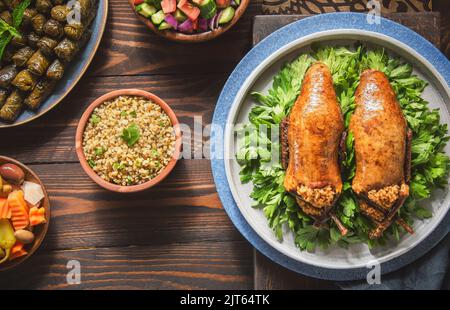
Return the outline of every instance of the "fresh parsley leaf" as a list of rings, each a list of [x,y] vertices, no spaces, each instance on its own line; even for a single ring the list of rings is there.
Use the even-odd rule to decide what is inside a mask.
[[[417,206],[413,211],[415,216],[419,218],[420,219],[424,219],[431,218],[432,216],[432,212],[429,210],[422,207]]]
[[[9,43],[13,37],[9,32],[4,32],[0,37],[0,60],[2,59],[4,51],[6,47]]]
[[[90,167],[93,168],[97,165],[96,164],[94,160],[90,159],[87,161]]]
[[[101,121],[100,117],[95,114],[92,114],[91,118],[90,119],[90,123],[94,124],[92,125],[97,125]]]
[[[13,24],[14,28],[18,29],[20,26],[22,22],[23,16],[26,9],[31,3],[31,0],[22,0],[21,2],[17,4],[17,5],[14,9],[12,14]]]
[[[101,147],[98,147],[94,149],[95,154],[98,156],[100,156],[106,151],[105,148]]]
[[[130,147],[132,146],[139,140],[140,136],[140,129],[138,125],[134,123],[133,123],[127,128],[123,129],[123,131],[121,137],[128,145]]]
[[[125,167],[123,163],[115,162],[112,166],[113,170],[117,170],[115,171],[122,170],[124,167],[125,169]]]

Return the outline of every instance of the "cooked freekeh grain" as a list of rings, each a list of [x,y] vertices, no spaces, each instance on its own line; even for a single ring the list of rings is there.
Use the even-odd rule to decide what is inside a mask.
[[[174,129],[170,119],[160,106],[143,97],[127,96],[121,96],[106,102],[95,109],[83,135],[83,150],[87,160],[94,171],[104,180],[120,185],[135,185],[144,183],[156,177],[168,164],[174,153],[175,138]],[[136,124],[139,130],[139,138],[136,143],[130,146],[122,137],[123,131],[131,126],[136,127]]]

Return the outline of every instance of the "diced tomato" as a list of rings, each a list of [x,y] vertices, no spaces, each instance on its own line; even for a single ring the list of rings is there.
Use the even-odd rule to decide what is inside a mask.
[[[178,5],[177,5],[179,9],[182,5],[183,6],[189,1],[187,0],[179,0],[178,3]]]
[[[144,0],[134,0],[134,5],[138,5],[144,3]]]
[[[194,6],[186,0],[180,0],[180,1],[178,4],[178,8],[192,21],[193,21],[197,20],[201,12],[200,13],[200,9]]]
[[[177,5],[176,0],[162,0],[161,5],[163,12],[166,14],[174,13],[176,11]]]
[[[217,7],[221,8],[225,8],[230,6],[231,4],[231,0],[215,0],[216,2]]]

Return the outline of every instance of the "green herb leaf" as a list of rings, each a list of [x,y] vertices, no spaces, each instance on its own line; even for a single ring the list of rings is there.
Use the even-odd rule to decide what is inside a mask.
[[[122,133],[121,138],[127,143],[130,148],[132,146],[139,140],[140,136],[140,129],[138,125],[134,123],[132,123],[129,127],[124,129]]]
[[[432,212],[429,210],[422,207],[417,206],[414,210],[414,215],[419,218],[421,219],[425,219],[433,217],[432,216]]]
[[[90,167],[93,168],[97,165],[96,164],[94,160],[90,159],[87,161]]]
[[[92,114],[91,118],[90,119],[90,123],[94,124],[92,125],[97,125],[101,121],[100,117],[95,114]]]
[[[106,151],[105,148],[101,147],[96,147],[94,151],[97,156],[100,156]]]
[[[13,36],[8,32],[6,32],[2,34],[0,38],[0,60],[2,59],[6,46],[8,45],[12,38]]]
[[[23,16],[26,9],[31,3],[31,0],[22,0],[14,9],[12,14],[13,24],[14,28],[18,29],[20,26],[22,22]]]
[[[117,170],[115,171],[121,170],[125,167],[123,163],[115,162],[112,166],[113,170]]]
[[[23,17],[25,9],[31,4],[31,0],[24,0],[17,4],[12,13],[13,24],[12,26],[8,24],[2,19],[0,19],[0,61],[3,57],[4,52],[6,47],[9,43],[13,37],[20,37],[21,35],[18,30],[22,22]]]
[[[13,36],[17,36],[15,37],[21,36],[17,29],[5,22],[4,20],[0,18],[0,34],[3,34],[8,32]]]

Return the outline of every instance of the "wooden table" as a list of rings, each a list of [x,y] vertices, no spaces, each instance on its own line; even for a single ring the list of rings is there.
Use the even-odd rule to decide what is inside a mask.
[[[156,188],[137,195],[123,195],[107,192],[93,183],[81,169],[74,150],[75,129],[82,112],[94,99],[107,92],[123,88],[138,88],[153,92],[163,98],[173,107],[181,122],[193,126],[195,116],[201,116],[203,125],[210,123],[218,96],[229,74],[251,46],[252,17],[259,13],[261,0],[254,0],[240,22],[228,33],[213,42],[194,45],[183,45],[169,42],[152,34],[136,18],[125,0],[110,0],[110,13],[105,34],[99,51],[86,75],[64,102],[45,116],[25,126],[12,130],[0,130],[0,154],[17,159],[27,164],[38,173],[46,185],[51,197],[52,215],[49,233],[40,250],[26,263],[15,271],[0,274],[0,289],[249,289],[253,288],[253,261],[252,248],[235,229],[223,209],[216,192],[208,160],[181,160],[170,177]],[[66,265],[69,260],[78,260],[81,264],[81,285],[69,285],[66,280],[67,270]]]
[[[83,111],[94,99],[107,92],[123,88],[138,88],[153,92],[166,100],[176,112],[180,121],[193,127],[194,116],[201,116],[203,124],[210,123],[218,96],[229,74],[251,46],[252,17],[260,11],[260,2],[254,0],[236,27],[215,41],[203,44],[189,45],[171,43],[153,34],[136,18],[126,0],[110,0],[107,28],[100,48],[87,74],[64,102],[45,116],[30,124],[13,130],[0,130],[1,154],[15,158],[29,165],[44,181],[51,197],[52,214],[50,230],[40,250],[24,265],[13,272],[0,274],[0,288],[49,289],[249,289],[253,287],[252,248],[235,229],[223,209],[216,192],[208,160],[181,160],[170,177],[156,188],[137,195],[123,195],[107,192],[92,182],[82,170],[75,153],[74,140],[76,125]],[[81,285],[68,285],[66,279],[68,260],[79,260],[81,264]]]

